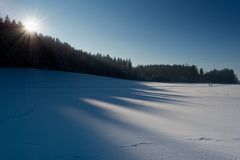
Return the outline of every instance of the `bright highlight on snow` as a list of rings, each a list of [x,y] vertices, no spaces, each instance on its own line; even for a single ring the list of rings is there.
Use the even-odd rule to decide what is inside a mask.
[[[25,25],[25,29],[29,32],[34,32],[39,30],[39,22],[37,20],[33,19],[29,19],[23,24]]]

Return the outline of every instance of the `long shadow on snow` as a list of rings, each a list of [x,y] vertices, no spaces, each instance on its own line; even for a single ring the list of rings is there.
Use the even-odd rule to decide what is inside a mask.
[[[7,71],[7,77],[15,80],[8,85],[17,86],[23,85],[18,89],[23,91],[29,97],[24,97],[24,95],[18,94],[27,100],[26,105],[31,106],[35,112],[30,116],[37,116],[32,123],[28,122],[24,130],[21,130],[22,134],[14,134],[14,128],[12,132],[8,132],[8,129],[3,130],[0,128],[2,133],[14,138],[11,139],[5,138],[7,144],[14,146],[16,140],[21,139],[31,141],[31,137],[35,137],[34,141],[40,146],[40,150],[36,150],[37,154],[43,157],[38,159],[49,159],[48,155],[52,155],[51,159],[61,159],[65,160],[70,159],[102,159],[106,160],[117,159],[139,159],[143,158],[126,151],[119,147],[126,145],[124,142],[131,143],[131,139],[128,135],[136,134],[146,137],[160,137],[162,140],[168,136],[156,133],[143,127],[130,122],[126,119],[116,116],[111,110],[111,104],[116,109],[126,109],[130,111],[144,113],[161,116],[167,116],[172,114],[172,111],[161,108],[154,107],[134,103],[130,101],[125,101],[116,97],[129,98],[133,100],[137,100],[167,104],[180,104],[187,105],[187,97],[183,97],[175,92],[165,89],[161,89],[144,85],[142,82],[130,81],[93,76],[60,72],[51,72],[35,70],[31,71],[31,76],[27,76],[27,81],[24,77],[20,77],[24,80],[22,84],[11,85],[16,82],[21,83],[12,73]],[[109,132],[115,130],[122,132],[124,136],[120,134],[119,139],[126,138],[118,143],[118,139],[111,140],[111,137],[106,136]],[[95,100],[98,102],[103,102],[102,105],[109,104],[109,106],[101,106],[87,103],[83,99]],[[27,149],[16,155],[17,156],[32,159]],[[172,152],[182,149],[177,145]],[[62,152],[61,155],[54,156],[55,152]],[[16,149],[21,151],[20,142]],[[188,151],[195,151],[190,146]],[[18,69],[17,74],[22,75]],[[27,84],[31,81],[31,85]],[[11,106],[11,102],[7,102]],[[174,142],[174,143],[179,144],[179,142]],[[64,122],[62,119],[64,116]]]

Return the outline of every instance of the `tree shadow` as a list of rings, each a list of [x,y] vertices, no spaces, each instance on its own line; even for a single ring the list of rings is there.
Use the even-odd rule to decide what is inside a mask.
[[[0,129],[2,136],[0,140],[2,144],[0,155],[4,156],[10,159],[33,159],[37,156],[40,159],[58,159],[63,160],[76,159],[87,159],[92,160],[99,159],[110,160],[114,159],[118,160],[125,159],[148,159],[144,155],[147,151],[151,155],[158,154],[158,150],[146,151],[146,145],[155,145],[172,149],[172,151],[166,153],[180,154],[182,147],[187,147],[187,151],[196,153],[197,156],[204,156],[204,152],[199,154],[191,145],[187,145],[165,134],[161,129],[154,125],[154,120],[169,119],[176,121],[180,120],[178,116],[187,116],[177,110],[167,109],[173,105],[185,106],[189,105],[188,100],[189,96],[183,96],[177,92],[171,90],[158,88],[152,86],[146,85],[142,82],[133,81],[71,73],[34,70],[13,70],[0,71],[3,78],[0,79],[2,92],[0,103],[10,108],[19,103],[29,107],[33,112],[29,115],[16,118],[1,124]],[[137,148],[141,149],[142,146],[142,150],[132,150],[129,148]],[[11,101],[9,97],[13,97],[15,101]],[[9,79],[14,79],[14,81],[9,81]],[[15,155],[11,151],[16,151]]]

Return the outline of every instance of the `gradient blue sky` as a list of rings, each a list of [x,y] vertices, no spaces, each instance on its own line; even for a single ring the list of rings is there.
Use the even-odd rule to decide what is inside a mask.
[[[41,27],[40,31],[44,34],[53,36],[69,43],[74,47],[95,53],[99,52],[104,54],[108,54],[112,56],[126,58],[131,58],[134,65],[141,64],[194,64],[207,70],[212,69],[233,68],[240,78],[240,1],[226,0],[50,0],[0,0],[0,15],[4,17],[7,13],[13,18],[24,21],[28,17],[34,17],[40,19]]]

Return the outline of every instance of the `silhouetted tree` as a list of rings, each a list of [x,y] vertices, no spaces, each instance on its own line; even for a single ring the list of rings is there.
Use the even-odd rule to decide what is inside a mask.
[[[15,19],[12,21],[12,25],[14,26],[17,26]]]
[[[5,25],[9,26],[11,23],[9,16],[7,15],[5,18],[5,22],[4,20]]]
[[[20,21],[19,20],[18,25],[19,27],[23,27],[23,23]]]
[[[202,67],[200,70],[200,77],[202,78],[204,74]]]

